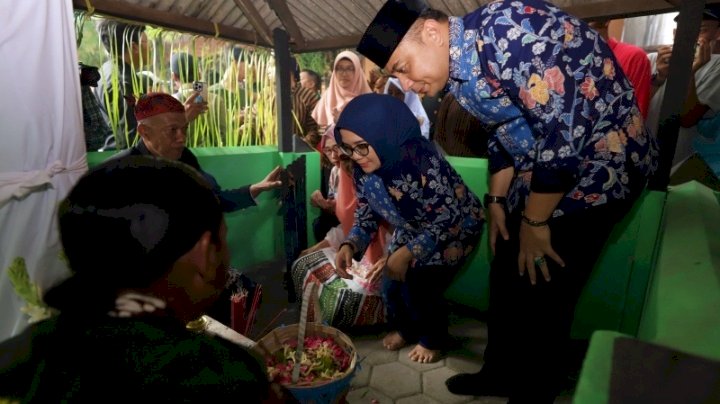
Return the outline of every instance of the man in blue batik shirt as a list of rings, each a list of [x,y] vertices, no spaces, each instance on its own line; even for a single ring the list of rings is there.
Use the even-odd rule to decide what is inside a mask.
[[[509,396],[511,402],[552,403],[565,377],[569,333],[577,300],[612,229],[632,207],[656,167],[657,143],[647,133],[632,89],[606,42],[583,22],[542,0],[496,1],[461,18],[445,16],[419,0],[390,0],[381,8],[358,45],[358,51],[399,79],[404,89],[431,96],[447,88],[462,106],[492,129],[488,143],[491,192],[484,199],[490,215],[490,240],[494,255],[491,265],[489,341],[484,357],[485,365],[479,373],[456,375],[447,381],[448,389],[455,394]]]

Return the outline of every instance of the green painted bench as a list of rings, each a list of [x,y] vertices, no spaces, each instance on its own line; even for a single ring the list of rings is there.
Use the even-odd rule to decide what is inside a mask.
[[[667,195],[656,268],[651,280],[637,333],[626,331],[622,333],[607,331],[599,331],[593,334],[588,352],[584,362],[574,399],[576,404],[599,404],[608,402],[612,364],[613,345],[618,337],[636,337],[640,340],[673,348],[688,353],[720,361],[720,318],[718,314],[720,307],[720,202],[719,195],[697,182],[690,182],[682,185],[671,187]]]

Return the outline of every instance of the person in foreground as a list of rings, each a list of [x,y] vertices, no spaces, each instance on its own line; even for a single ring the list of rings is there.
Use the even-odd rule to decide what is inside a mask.
[[[112,158],[120,158],[131,155],[140,155],[160,157],[184,163],[199,171],[210,184],[220,200],[224,212],[231,212],[254,206],[256,198],[263,192],[280,187],[281,183],[280,179],[281,167],[277,167],[272,171],[260,182],[235,189],[221,189],[215,178],[200,167],[197,157],[186,147],[186,142],[188,125],[183,104],[168,93],[150,93],[140,97],[135,106],[135,116],[138,124],[137,131],[141,139],[135,146],[118,154]]]
[[[423,363],[435,362],[446,345],[448,320],[443,293],[464,261],[479,241],[484,220],[481,202],[467,187],[461,178],[428,140],[422,137],[418,121],[403,102],[389,95],[363,94],[350,101],[341,114],[335,128],[335,138],[341,150],[356,163],[354,174],[358,200],[354,224],[336,256],[336,270],[341,277],[348,278],[353,256],[358,260],[362,257],[381,219],[394,228],[384,267],[384,292],[389,324],[396,329],[384,338],[383,345],[390,350],[397,350],[409,343],[418,343],[408,354],[411,360]]]
[[[279,399],[269,383],[263,363],[243,348],[225,340],[188,330],[185,323],[199,317],[218,297],[226,284],[229,259],[225,225],[219,201],[206,181],[193,169],[182,163],[148,157],[131,156],[106,162],[82,177],[60,206],[58,218],[62,245],[73,275],[50,290],[43,296],[46,303],[59,311],[58,315],[31,326],[21,334],[0,344],[0,397],[30,402],[132,402],[140,400],[152,402],[215,402],[226,401],[261,402]]]
[[[489,236],[494,256],[491,264],[488,342],[484,357],[484,365],[479,373],[455,375],[446,382],[449,390],[455,394],[509,396],[512,403],[552,403],[566,374],[567,352],[575,306],[607,239],[615,226],[632,207],[657,164],[656,140],[648,135],[631,86],[606,43],[583,22],[542,0],[495,1],[461,18],[452,17],[428,8],[424,1],[389,1],[380,9],[358,45],[358,51],[399,79],[404,88],[432,96],[447,87],[463,107],[492,129],[488,143],[490,180],[486,204],[490,215]]]

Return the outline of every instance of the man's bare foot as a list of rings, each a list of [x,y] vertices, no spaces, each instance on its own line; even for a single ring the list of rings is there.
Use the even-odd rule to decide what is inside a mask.
[[[440,359],[441,352],[438,350],[431,350],[426,348],[419,344],[418,344],[408,353],[408,357],[412,360],[419,363],[431,363],[435,362]]]
[[[405,346],[406,342],[399,333],[400,332],[395,331],[390,333],[383,338],[383,346],[387,349],[393,351],[398,350]]]

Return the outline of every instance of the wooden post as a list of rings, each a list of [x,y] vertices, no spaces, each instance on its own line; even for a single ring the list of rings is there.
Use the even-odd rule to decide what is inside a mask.
[[[671,57],[672,61],[669,67],[669,74],[665,87],[664,97],[661,105],[657,135],[660,146],[659,166],[657,172],[650,180],[648,188],[652,190],[665,191],[669,182],[669,177],[678,138],[678,131],[680,127],[680,114],[687,96],[692,72],[691,67],[694,57],[694,49],[698,37],[705,0],[684,0],[681,4],[674,44]]]
[[[287,33],[283,29],[275,28],[273,31],[274,49],[276,65],[276,88],[278,143],[279,152],[290,152],[294,151],[293,144],[292,110],[290,80],[290,60],[289,41]]]

